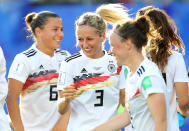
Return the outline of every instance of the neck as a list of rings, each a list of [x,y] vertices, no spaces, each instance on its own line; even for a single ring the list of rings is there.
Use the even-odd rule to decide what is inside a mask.
[[[45,54],[50,56],[50,57],[54,56],[54,49],[46,48],[48,47],[43,46],[43,44],[39,44],[37,43],[36,45],[37,49],[44,53]]]
[[[130,69],[131,70],[131,74],[134,74],[138,68],[140,64],[141,64],[144,59],[144,55],[143,57],[142,53],[138,53],[138,52],[134,54],[131,54],[133,55],[129,57],[129,61],[127,62],[128,64],[127,65]]]

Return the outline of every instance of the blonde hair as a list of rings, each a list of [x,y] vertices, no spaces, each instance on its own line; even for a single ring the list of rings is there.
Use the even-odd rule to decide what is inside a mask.
[[[131,18],[129,18],[128,11],[125,7],[124,5],[120,4],[105,4],[103,5],[102,5],[96,9],[96,13],[98,14],[105,20],[109,23],[112,24],[116,24],[121,22],[125,22],[126,21],[131,20]]]
[[[91,12],[87,12],[85,13],[78,18],[75,23],[76,27],[76,31],[78,26],[87,25],[93,27],[97,29],[97,34],[99,34],[99,36],[103,36],[101,35],[106,32],[107,25],[103,18],[98,15],[98,14]]]

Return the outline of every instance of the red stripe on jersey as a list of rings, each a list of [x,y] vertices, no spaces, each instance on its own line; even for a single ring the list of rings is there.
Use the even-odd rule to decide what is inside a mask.
[[[104,82],[112,76],[119,75],[120,75],[120,73],[122,69],[123,68],[119,67],[117,69],[117,73],[116,74],[112,74],[109,76],[98,76],[93,78],[89,78],[85,80],[81,80],[77,82],[74,83],[75,90],[76,89],[77,89],[83,86],[85,86],[89,84],[96,84],[100,82]]]
[[[74,83],[75,90],[76,89],[77,89],[83,86],[85,86],[89,84],[96,84],[100,82],[104,82],[105,81],[112,76],[114,76],[112,75],[110,76],[98,76],[94,78],[90,78],[85,80],[81,80],[77,82]]]
[[[122,69],[121,65],[120,67],[117,68],[117,75],[119,75]]]
[[[140,94],[139,87],[134,95],[135,96],[139,94]]]
[[[59,73],[54,73],[46,75],[33,78],[28,78],[26,81],[22,90],[23,91],[29,87],[30,86],[38,82],[46,81],[47,80],[51,80],[55,78],[58,78]]]

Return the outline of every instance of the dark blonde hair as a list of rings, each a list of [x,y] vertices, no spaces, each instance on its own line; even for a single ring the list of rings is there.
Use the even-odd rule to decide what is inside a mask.
[[[97,29],[97,34],[99,34],[99,36],[103,36],[101,35],[106,32],[107,25],[105,21],[97,14],[92,12],[89,12],[85,13],[78,18],[75,23],[76,27],[76,31],[78,27],[83,25],[87,25],[93,27]]]
[[[149,17],[149,19],[151,22],[153,26],[153,29],[157,31],[159,33],[160,37],[155,37],[152,39],[150,41],[148,45],[147,47],[146,45],[146,53],[151,55],[153,61],[157,64],[161,71],[164,71],[164,69],[168,62],[168,58],[172,53],[173,50],[172,47],[175,47],[175,50],[179,50],[181,46],[182,50],[182,53],[185,54],[185,47],[183,43],[181,38],[177,35],[177,28],[175,23],[164,11],[159,9],[152,6],[148,6],[139,10],[137,13],[137,17],[144,16]]]

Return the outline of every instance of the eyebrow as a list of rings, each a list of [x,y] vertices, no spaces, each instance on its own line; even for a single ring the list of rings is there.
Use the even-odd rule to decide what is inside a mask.
[[[47,25],[47,28],[65,28],[63,26],[59,27],[61,26],[58,26],[54,25],[56,26],[52,26],[48,27]]]

